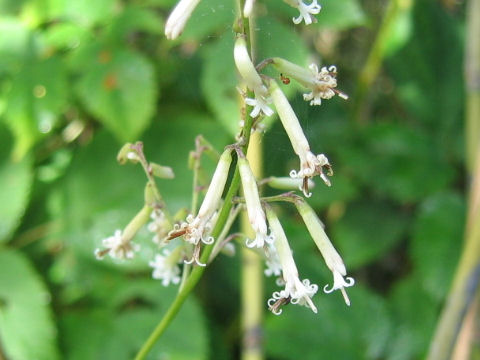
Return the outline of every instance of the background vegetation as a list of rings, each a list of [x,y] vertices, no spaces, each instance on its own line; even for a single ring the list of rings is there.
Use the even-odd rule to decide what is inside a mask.
[[[0,0],[0,359],[132,359],[177,292],[152,279],[147,264],[155,249],[147,229],[139,235],[142,251],[133,263],[96,262],[92,251],[117,228],[122,228],[142,206],[144,175],[139,167],[118,165],[114,159],[123,142],[143,140],[148,159],[173,167],[177,178],[159,183],[165,198],[174,211],[190,204],[192,176],[186,162],[198,133],[221,149],[238,131],[237,81],[233,60],[234,1],[202,0],[180,40],[171,43],[163,37],[164,20],[175,2],[171,0]],[[464,86],[462,73],[465,24],[464,4],[447,0],[323,0],[317,25],[296,27],[291,20],[297,11],[279,0],[258,0],[259,16],[255,25],[258,59],[277,55],[306,66],[312,59],[339,68],[339,88],[350,95],[348,103],[337,97],[317,107],[309,107],[294,90],[296,84],[285,86],[315,152],[326,152],[336,171],[331,189],[318,184],[310,201],[324,220],[329,233],[357,284],[348,291],[353,305],[347,309],[339,294],[315,296],[318,316],[303,307],[286,307],[281,316],[265,315],[265,345],[268,359],[338,359],[423,359],[460,255],[465,221]],[[239,256],[217,259],[151,355],[151,359],[237,359],[241,342],[239,311]],[[301,273],[323,285],[331,281],[313,244],[294,212],[284,221]],[[281,125],[273,120],[263,141],[266,174],[282,176],[297,164]],[[274,288],[273,281],[266,281],[265,302]]]

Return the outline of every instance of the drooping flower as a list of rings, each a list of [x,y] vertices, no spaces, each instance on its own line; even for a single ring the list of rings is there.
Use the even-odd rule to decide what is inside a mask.
[[[260,202],[257,184],[247,159],[243,156],[239,156],[238,163],[247,210],[248,218],[251,226],[255,233],[255,240],[248,239],[246,243],[247,247],[254,248],[252,247],[262,248],[267,243],[271,243],[273,240],[272,236],[267,234],[268,231],[266,221],[266,217]]]
[[[103,249],[96,248],[95,255],[98,260],[104,259],[104,256],[108,254],[112,259],[117,259],[122,260],[127,259],[131,259],[134,257],[134,253],[140,249],[139,245],[132,242],[124,237],[122,231],[118,229],[115,231],[114,235],[106,238],[102,240]]]
[[[267,105],[271,103],[267,89],[263,83],[261,78],[251,60],[249,55],[244,37],[239,36],[236,41],[234,49],[234,58],[237,69],[249,89],[254,92],[255,97],[254,99],[248,98],[245,100],[247,104],[253,107],[250,116],[254,118],[258,116],[262,113],[269,117],[273,114],[273,110]]]
[[[291,178],[302,179],[302,184],[300,187],[306,197],[310,197],[309,186],[308,180],[316,175],[320,176],[327,186],[331,185],[327,175],[332,177],[333,173],[332,168],[327,158],[324,154],[315,155],[311,152],[309,144],[306,138],[296,115],[286,97],[275,81],[271,80],[269,86],[269,90],[283,126],[289,138],[295,153],[299,156],[300,162],[300,171],[291,170],[290,174]],[[325,167],[326,172],[323,171]]]
[[[303,86],[309,89],[310,93],[305,93],[303,96],[306,101],[310,101],[310,105],[321,105],[323,99],[329,99],[336,95],[346,100],[348,96],[339,90],[337,88],[337,70],[336,66],[332,65],[328,67],[324,66],[319,70],[317,65],[313,63],[306,69],[281,58],[272,58],[272,64],[284,75],[293,78]]]
[[[273,245],[276,249],[282,270],[282,274],[285,285],[284,290],[272,293],[272,298],[268,300],[269,307],[274,314],[279,315],[282,311],[280,307],[288,302],[308,307],[315,313],[318,311],[311,299],[318,289],[317,284],[310,284],[309,279],[300,280],[298,272],[288,241],[281,225],[274,211],[269,206],[266,209],[268,220],[274,236],[274,241]]]
[[[155,279],[162,280],[162,285],[167,287],[170,283],[177,284],[180,282],[180,269],[178,265],[179,257],[179,253],[180,247],[177,247],[172,253],[167,249],[163,249],[162,254],[156,254],[154,260],[149,262],[149,266],[153,268],[152,277]]]
[[[192,260],[196,261],[200,265],[205,265],[200,263],[198,258],[200,242],[206,244],[212,244],[214,239],[209,233],[215,219],[215,215],[220,204],[221,198],[228,176],[229,169],[232,159],[231,154],[231,150],[227,149],[221,156],[202,204],[196,217],[191,214],[187,216],[186,221],[181,224],[176,224],[173,229],[168,235],[168,239],[172,239],[179,236],[183,236],[186,241],[196,246]]]
[[[182,33],[185,26],[192,13],[200,1],[201,0],[180,0],[177,4],[174,9],[169,16],[166,23],[165,28],[165,34],[167,39],[174,40]]]
[[[324,287],[324,293],[330,293],[336,290],[340,290],[347,305],[350,306],[350,301],[346,292],[345,288],[355,285],[353,277],[346,277],[346,268],[342,259],[334,247],[326,234],[322,223],[313,210],[305,201],[297,201],[295,204],[314,241],[321,253],[327,266],[333,274],[334,279],[334,283],[330,290],[328,289],[328,285]]]
[[[285,0],[289,5],[298,9],[300,14],[297,18],[293,18],[293,23],[298,24],[302,22],[302,19],[305,23],[307,26],[313,22],[317,22],[316,18],[312,16],[317,14],[321,11],[321,6],[317,2],[317,0],[313,0],[309,5],[305,4],[302,0]]]

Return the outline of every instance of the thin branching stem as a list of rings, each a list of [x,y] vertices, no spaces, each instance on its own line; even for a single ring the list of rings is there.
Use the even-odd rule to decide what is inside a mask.
[[[201,278],[206,268],[201,266],[195,266],[171,305],[165,314],[151,334],[145,342],[136,356],[134,360],[141,360],[145,359],[147,355],[164,332],[177,315],[183,304],[191,293],[198,282]],[[236,164],[233,177],[231,181],[216,223],[212,231],[211,236],[217,239],[228,219],[233,204],[232,200],[239,190],[240,182],[240,176],[238,166]],[[252,122],[251,117],[246,117],[245,125],[242,131],[242,151],[246,154],[250,138]],[[207,263],[213,250],[214,244],[204,246],[200,259],[200,263]],[[248,28],[248,19],[237,20],[237,24],[242,24],[242,33],[246,35]]]

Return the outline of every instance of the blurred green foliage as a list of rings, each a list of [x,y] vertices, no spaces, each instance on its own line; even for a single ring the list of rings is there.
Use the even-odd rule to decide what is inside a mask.
[[[180,40],[169,42],[163,37],[163,23],[175,1],[165,0],[0,0],[0,350],[3,357],[14,360],[91,359],[131,359],[174,297],[176,288],[164,288],[152,278],[146,265],[155,249],[146,230],[135,239],[143,249],[133,264],[95,261],[92,251],[117,228],[122,228],[142,206],[144,175],[138,167],[117,165],[114,156],[124,141],[143,140],[148,159],[173,167],[176,175],[175,181],[160,181],[160,187],[172,211],[189,206],[192,176],[186,165],[196,134],[201,134],[220,149],[230,141],[238,130],[237,81],[232,57],[234,6],[232,1],[202,0]],[[303,102],[293,83],[285,87],[315,152],[327,153],[336,171],[331,189],[318,184],[310,201],[325,221],[326,227],[357,283],[350,291],[352,306],[346,309],[339,295],[318,294],[314,299],[320,314],[314,315],[302,307],[286,307],[281,316],[266,315],[266,351],[269,359],[358,359],[418,359],[424,357],[440,306],[446,295],[462,241],[465,209],[463,167],[463,7],[449,8],[434,0],[419,0],[397,13],[383,49],[384,66],[363,101],[368,114],[364,123],[355,121],[351,103],[335,98],[314,109]],[[306,66],[311,58],[326,64],[335,63],[339,70],[339,87],[353,97],[358,77],[376,33],[385,2],[374,0],[323,0],[317,25],[296,27],[290,22],[296,11],[278,0],[258,1],[260,15],[254,29],[258,47],[257,60],[276,55]],[[238,258],[218,260],[151,355],[152,359],[234,359],[241,341],[238,326]],[[286,206],[281,215],[302,275],[321,285],[332,282],[322,260],[294,211]],[[266,175],[285,176],[297,163],[281,125],[271,120],[264,141]],[[267,282],[265,300],[275,284]]]

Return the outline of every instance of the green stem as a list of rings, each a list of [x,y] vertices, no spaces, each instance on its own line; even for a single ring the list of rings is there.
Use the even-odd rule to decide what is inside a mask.
[[[143,360],[151,350],[154,345],[158,340],[175,317],[183,304],[194,288],[204,273],[206,267],[195,266],[190,275],[184,284],[183,287],[176,297],[164,316],[144,344],[136,356],[134,360]],[[218,219],[212,232],[213,238],[218,238],[227,220],[233,204],[232,200],[238,191],[240,184],[240,178],[238,165],[236,165],[232,180],[225,198],[224,204],[219,214]],[[245,140],[242,148],[244,152],[247,152],[250,136],[252,121],[248,117],[243,130],[243,135]],[[207,263],[213,248],[214,244],[204,246],[200,262]]]
[[[262,343],[262,327],[264,307],[263,304],[263,259],[249,249],[242,247],[242,274],[241,279],[242,309],[241,313],[242,321],[242,329],[243,339],[241,353],[241,360],[260,360],[264,358]],[[254,133],[247,155],[252,171],[257,178],[261,176],[263,166],[260,133]],[[241,224],[242,232],[250,236],[255,236],[250,227],[247,214],[243,213]]]
[[[131,147],[136,149],[138,154],[140,163],[146,175],[148,182],[151,186],[157,204],[162,210],[165,216],[168,221],[170,226],[174,223],[173,219],[161,195],[156,183],[155,178],[152,173],[151,168],[144,154],[143,149],[143,142],[138,142]]]
[[[144,344],[135,358],[135,360],[140,360],[145,359],[146,356],[163,333],[175,317],[183,304],[200,279],[207,267],[195,266],[184,285],[160,322]],[[230,211],[233,204],[231,200],[238,190],[240,183],[239,171],[237,166],[225,200],[224,205],[220,213],[216,224],[212,232],[212,236],[217,239],[228,217]],[[207,263],[211,252],[213,249],[213,244],[204,247],[200,262]]]

